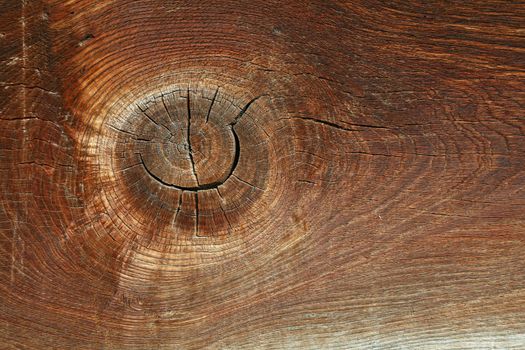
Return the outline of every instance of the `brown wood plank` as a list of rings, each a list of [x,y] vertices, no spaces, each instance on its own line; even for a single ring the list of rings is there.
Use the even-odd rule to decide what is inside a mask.
[[[525,5],[516,1],[447,2],[443,1],[110,1],[0,0],[0,349],[523,349],[525,345],[525,33]]]

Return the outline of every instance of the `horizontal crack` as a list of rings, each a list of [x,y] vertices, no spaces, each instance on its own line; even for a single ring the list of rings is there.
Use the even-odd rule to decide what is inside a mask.
[[[344,131],[350,131],[348,132],[358,131],[357,129],[353,129],[344,127],[340,125],[329,121],[318,119],[307,117],[292,117],[283,119],[294,119],[303,120],[328,126],[331,127]]]

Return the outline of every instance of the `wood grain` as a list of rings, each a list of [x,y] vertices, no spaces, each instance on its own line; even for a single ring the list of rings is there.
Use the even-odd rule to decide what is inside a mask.
[[[256,1],[5,0],[0,2],[0,349],[525,349],[525,33],[525,5],[516,1]]]

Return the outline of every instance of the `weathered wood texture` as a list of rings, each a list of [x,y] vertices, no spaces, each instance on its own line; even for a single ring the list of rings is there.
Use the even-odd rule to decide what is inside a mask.
[[[361,348],[446,349],[525,348],[525,80],[525,4],[515,1],[125,1],[6,0],[0,4],[0,349],[280,349]]]

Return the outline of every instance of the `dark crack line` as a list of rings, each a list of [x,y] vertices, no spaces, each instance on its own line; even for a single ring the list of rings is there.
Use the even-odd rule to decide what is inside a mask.
[[[209,109],[207,113],[206,119],[206,123],[208,123],[210,114],[218,93],[219,89],[219,86],[216,90],[211,102]]]
[[[240,120],[254,102],[256,101],[264,95],[259,95],[248,102],[245,106],[234,119],[230,124],[230,126],[234,127]]]
[[[140,136],[128,131],[121,129],[115,126],[110,124],[106,124],[107,126],[115,131],[123,133],[131,136],[135,139],[136,139]]]
[[[239,162],[241,149],[240,151],[240,141],[236,131],[235,130],[233,126],[232,125],[231,130],[231,131],[234,137],[234,158],[229,172],[226,177],[227,180],[234,172]]]
[[[220,192],[219,188],[217,186],[216,191],[221,200],[224,201],[224,200],[221,193]]]
[[[172,116],[170,112],[169,111],[164,99],[164,95],[161,95],[161,100],[165,110],[172,123],[175,123],[175,121]]]
[[[241,182],[251,187],[259,190],[263,191],[265,190],[248,182],[240,178],[234,174],[231,175]]]
[[[177,185],[167,182],[160,178],[151,171],[146,165],[142,156],[142,154],[138,153],[140,159],[140,163],[144,168],[147,174],[157,181],[163,185],[167,187],[174,188],[182,191],[197,192],[203,190],[207,190],[216,188],[224,183],[230,176],[229,174],[225,180],[218,181],[203,185],[193,186],[181,186]],[[230,172],[233,173],[233,170]]]
[[[292,117],[289,119],[297,119],[307,121],[324,125],[338,129],[344,131],[355,132],[360,130],[355,129],[347,128],[335,123],[329,121],[323,120],[307,117]]]
[[[145,170],[147,174],[160,183],[165,186],[177,189],[182,191],[197,192],[201,190],[213,189],[225,182],[215,182],[208,184],[204,185],[192,186],[181,186],[169,183],[160,178],[151,171],[146,165],[143,158],[141,153],[138,153],[141,163]]]
[[[199,234],[199,213],[198,196],[198,192],[195,192],[195,213],[196,217],[195,224],[195,234],[198,238]]]
[[[181,137],[184,137],[184,128],[182,124],[182,121],[178,120],[172,116],[168,109],[166,103],[165,105],[164,95],[162,95],[161,98],[167,113],[169,117],[172,122],[173,126],[175,129],[175,134],[179,133],[180,131]],[[171,137],[173,137],[175,136],[173,132]]]
[[[188,115],[187,134],[187,144],[189,156],[192,167],[192,171],[197,183],[197,186],[180,186],[165,181],[156,175],[147,167],[141,154],[139,153],[140,160],[147,174],[160,183],[165,186],[177,189],[183,191],[197,192],[201,190],[218,189],[218,186],[223,184],[232,176],[251,187],[263,191],[264,189],[251,184],[246,181],[241,179],[234,174],[240,160],[241,150],[239,137],[235,129],[235,126],[248,109],[256,100],[265,95],[261,95],[252,99],[240,112],[234,120],[229,125],[234,138],[234,156],[230,170],[223,178],[211,183],[205,184],[200,184],[197,175],[193,154],[193,150],[191,146],[191,110],[190,91],[188,87],[187,94],[187,111]]]
[[[140,163],[136,163],[131,165],[118,169],[118,172],[123,172],[140,165]]]
[[[176,120],[175,120],[169,111],[164,99],[164,95],[161,95],[161,100],[165,110],[172,124],[175,128],[175,133],[178,133],[179,129],[181,131],[182,135],[183,136],[184,136],[184,132],[183,128],[179,128],[178,129]],[[175,136],[173,132],[169,131],[171,135],[169,140],[170,140]]]
[[[189,153],[190,161],[192,166],[192,170],[198,186],[199,182],[195,166],[191,144],[191,138],[190,134],[191,130],[191,110],[190,95],[190,91],[188,87],[187,94],[187,112],[188,116],[187,133],[188,153]]]
[[[146,113],[146,110],[144,110],[139,106],[138,105],[139,110],[154,124],[161,127],[165,128],[168,132],[171,138],[173,135],[171,131],[168,127],[161,123],[154,120],[151,116]]]
[[[393,128],[377,125],[365,124],[353,123],[342,121],[341,122],[343,123],[351,126],[365,128],[378,129],[391,130],[396,129],[398,128]]]
[[[177,209],[175,215],[175,216],[173,220],[173,224],[174,226],[177,221],[178,216],[181,209],[182,201],[182,199],[184,191],[182,191],[179,196]]]
[[[312,181],[303,179],[299,179],[298,181],[297,179],[297,182],[310,184],[311,185],[315,185],[316,183]]]

